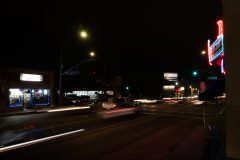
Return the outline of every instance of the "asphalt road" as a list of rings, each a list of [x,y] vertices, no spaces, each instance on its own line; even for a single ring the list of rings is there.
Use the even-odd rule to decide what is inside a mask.
[[[143,157],[146,155],[141,153],[141,148],[150,155],[154,149],[150,147],[150,143],[145,144],[137,151],[133,149],[134,144],[140,143],[143,140],[159,133],[158,140],[161,149],[159,154],[165,155],[175,148],[177,144],[197,130],[203,123],[202,106],[163,104],[157,105],[148,105],[144,106],[144,114],[129,114],[122,116],[107,118],[103,118],[103,116],[97,112],[89,113],[85,113],[72,111],[57,113],[48,113],[24,115],[12,116],[4,117],[0,118],[1,122],[1,130],[0,141],[2,146],[6,147],[14,144],[68,132],[76,130],[83,129],[83,132],[80,132],[45,141],[41,143],[28,145],[20,148],[14,149],[0,153],[0,160],[15,160],[65,159],[111,159],[115,158],[126,159],[124,156],[134,153],[134,157],[140,159],[147,159],[150,157]],[[214,117],[216,110],[214,106],[206,107],[206,117]],[[129,154],[128,152],[132,150]]]

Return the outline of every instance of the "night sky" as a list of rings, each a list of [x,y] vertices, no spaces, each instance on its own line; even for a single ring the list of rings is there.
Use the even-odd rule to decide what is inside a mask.
[[[142,84],[154,84],[159,83],[163,76],[163,72],[178,72],[181,78],[188,79],[191,74],[192,69],[209,69],[207,62],[207,57],[201,55],[202,49],[206,49],[206,43],[209,38],[213,41],[216,37],[217,33],[217,28],[216,21],[222,18],[222,11],[221,0],[171,0],[167,1],[153,0],[141,1],[137,0],[119,1],[83,1],[79,0],[71,1],[50,0],[48,1],[9,1],[1,5],[1,64],[5,64],[9,66],[14,66],[38,68],[50,69],[58,71],[59,61],[60,49],[65,43],[69,43],[64,49],[64,66],[66,68],[77,62],[87,58],[87,51],[94,50],[97,55],[96,61],[85,65],[79,68],[80,72],[89,71],[96,71],[96,73],[102,75],[104,63],[106,66],[106,73],[109,78],[116,75],[120,75],[127,81]],[[86,41],[81,40],[77,37],[77,33],[80,28],[87,29],[90,34],[90,38]]]

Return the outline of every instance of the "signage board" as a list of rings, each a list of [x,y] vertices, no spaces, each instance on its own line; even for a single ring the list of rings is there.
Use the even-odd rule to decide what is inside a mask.
[[[219,37],[210,47],[211,49],[210,62],[212,62],[218,58],[224,51],[224,47],[223,43],[224,39],[223,41],[223,35]]]
[[[43,75],[35,74],[31,74],[21,73],[20,76],[20,80],[23,81],[40,82],[43,81]]]
[[[176,73],[164,73],[164,79],[171,81],[176,81],[178,77],[178,74]]]

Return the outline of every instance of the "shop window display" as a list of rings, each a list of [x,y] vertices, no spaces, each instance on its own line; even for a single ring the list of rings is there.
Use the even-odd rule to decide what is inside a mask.
[[[23,90],[19,89],[9,89],[10,94],[9,97],[9,107],[22,107],[23,105]]]
[[[49,90],[47,89],[32,89],[32,105],[48,105],[49,103]]]

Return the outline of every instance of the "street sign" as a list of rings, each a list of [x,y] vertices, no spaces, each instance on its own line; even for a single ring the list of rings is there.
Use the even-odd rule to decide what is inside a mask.
[[[217,77],[215,76],[208,76],[207,79],[210,80],[217,80]]]
[[[74,76],[75,75],[79,75],[80,73],[80,71],[76,70],[74,71],[69,71],[64,74],[66,75],[70,75]]]

